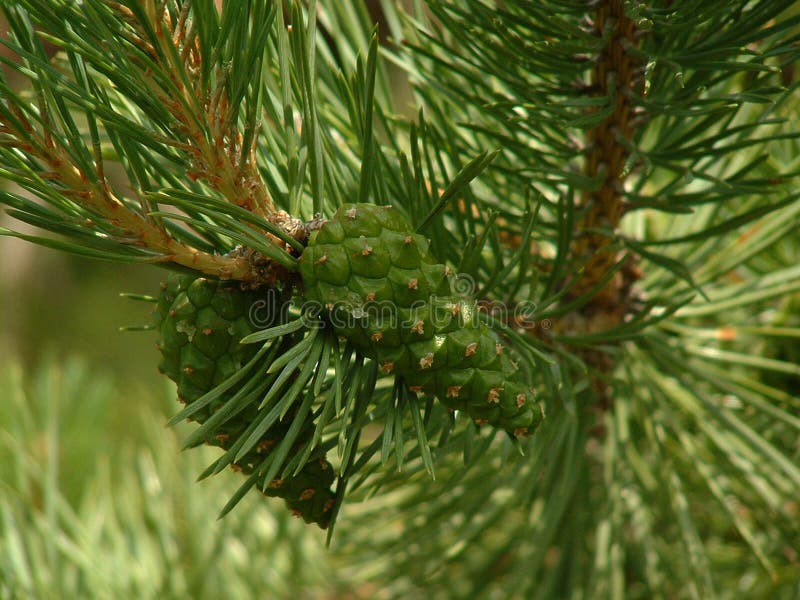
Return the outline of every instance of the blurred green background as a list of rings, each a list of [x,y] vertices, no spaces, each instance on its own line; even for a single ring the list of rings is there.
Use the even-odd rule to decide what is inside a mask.
[[[148,323],[152,305],[119,297],[120,292],[156,294],[163,271],[149,267],[109,264],[66,256],[0,236],[0,502],[0,598],[344,598],[375,597],[374,590],[359,591],[355,583],[338,581],[325,542],[325,533],[290,516],[281,502],[250,493],[223,521],[216,516],[240,481],[238,474],[224,473],[199,483],[195,479],[219,452],[209,447],[180,452],[180,443],[192,425],[166,430],[166,419],[178,409],[173,384],[157,372],[156,332],[123,332],[118,326]]]
[[[13,357],[28,368],[36,365],[44,354],[80,354],[93,364],[126,381],[153,384],[157,381],[155,335],[151,332],[119,332],[119,326],[148,323],[151,305],[119,297],[120,292],[155,294],[162,274],[159,270],[139,265],[114,264],[68,256],[28,244],[12,238],[1,238],[0,253],[3,258],[0,268],[0,351],[4,357]]]

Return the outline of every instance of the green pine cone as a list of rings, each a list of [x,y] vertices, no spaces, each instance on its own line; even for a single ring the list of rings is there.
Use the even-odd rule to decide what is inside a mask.
[[[253,323],[275,317],[279,299],[268,291],[243,291],[236,282],[226,282],[189,275],[172,274],[162,288],[155,314],[160,334],[158,347],[163,355],[159,370],[177,383],[179,400],[190,404],[227,379],[250,361],[258,350],[257,345],[239,343],[242,338],[258,329],[275,324],[268,322]],[[335,477],[333,469],[324,456],[311,459],[296,476],[271,481],[266,487],[263,480],[256,485],[267,495],[283,498],[294,514],[325,529],[329,525],[335,496],[331,488]],[[232,466],[248,475],[283,438],[292,420],[292,415],[288,415],[264,434],[253,450]],[[207,443],[227,450],[244,432],[257,416],[257,406],[251,404],[221,426],[213,438],[205,439]],[[202,424],[241,389],[235,385],[215,401],[194,414],[193,418]],[[309,422],[305,437],[301,436],[300,442],[306,440],[313,430]]]
[[[160,334],[158,347],[163,355],[159,370],[177,383],[179,397],[182,403],[192,402],[229,377],[251,359],[259,348],[252,345],[239,344],[239,340],[257,328],[250,322],[249,308],[267,300],[263,294],[241,291],[235,283],[227,283],[192,275],[172,274],[162,286],[162,292],[158,300],[156,317]],[[202,422],[209,417],[224,403],[225,399],[219,399],[199,413],[196,419]]]
[[[364,204],[348,204],[340,207],[332,218],[311,234],[308,245],[300,259],[300,270],[307,300],[320,303],[328,311],[334,330],[366,355],[378,361],[383,371],[403,376],[410,390],[438,397],[449,408],[466,411],[478,424],[487,423],[518,435],[531,434],[542,420],[541,410],[498,336],[477,318],[474,301],[451,295],[449,270],[430,256],[427,239],[413,232],[410,223],[390,207]]]

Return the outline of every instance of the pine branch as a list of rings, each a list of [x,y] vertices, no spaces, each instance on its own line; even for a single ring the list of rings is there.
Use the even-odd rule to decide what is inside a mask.
[[[399,480],[390,489],[409,494],[395,523],[401,532],[381,538],[381,554],[401,555],[400,565],[382,565],[399,579],[411,572],[430,589],[452,592],[455,581],[464,595],[488,591],[525,597],[639,593],[646,597],[687,593],[701,597],[743,582],[744,570],[757,582],[752,589],[790,590],[794,578],[785,574],[795,560],[780,549],[796,545],[798,530],[790,521],[794,503],[782,494],[796,487],[792,462],[796,404],[785,388],[765,386],[761,378],[795,377],[791,362],[756,355],[769,346],[770,314],[779,298],[796,290],[797,276],[789,267],[796,256],[797,200],[787,182],[796,177],[796,84],[780,74],[798,58],[790,42],[797,19],[784,13],[787,2],[737,3],[735,7],[690,3],[638,6],[598,2],[597,10],[624,9],[601,35],[583,5],[474,2],[458,5],[430,1],[431,18],[420,10],[412,17],[395,12],[394,38],[404,44],[392,57],[408,71],[426,113],[426,128],[416,143],[437,149],[443,162],[476,149],[497,146],[502,150],[464,201],[464,211],[441,228],[443,254],[456,247],[480,283],[508,259],[533,265],[526,279],[494,284],[489,296],[536,302],[530,321],[552,319],[553,329],[530,328],[541,347],[557,358],[551,370],[538,371],[549,417],[506,479],[496,462],[466,473],[437,463],[437,482],[409,490]],[[604,58],[630,67],[626,86],[609,87],[606,95],[585,96],[586,84],[604,65]],[[620,285],[626,276],[632,284],[622,289],[628,303],[614,319],[595,309],[603,284]],[[623,249],[638,257],[641,274],[622,276],[618,259],[593,272],[586,262],[617,257]],[[537,198],[537,223],[530,238],[521,212]],[[414,542],[431,551],[422,565],[402,549]],[[611,28],[626,22],[639,32],[629,40],[615,39]],[[596,259],[574,251],[591,238],[605,255]],[[358,560],[370,560],[358,547],[366,541],[354,531],[348,548]],[[407,580],[392,588],[397,595],[422,591]],[[581,139],[601,131],[606,145],[585,146]],[[602,165],[615,164],[617,184],[607,185]],[[593,210],[598,219],[588,231],[578,226]],[[627,136],[609,128],[614,119],[625,120]],[[369,505],[380,515],[389,509],[380,498]],[[584,203],[604,189],[609,202]]]
[[[7,146],[26,153],[27,165],[17,158],[17,169],[5,172],[6,178],[23,183],[54,186],[60,191],[47,190],[53,203],[69,209],[71,222],[76,226],[102,229],[103,233],[118,244],[147,250],[151,260],[169,262],[225,278],[248,279],[250,268],[245,260],[220,257],[199,250],[175,240],[161,223],[146,215],[146,204],[140,199],[138,207],[132,209],[132,203],[126,203],[114,193],[105,175],[101,157],[96,162],[93,171],[84,171],[72,161],[70,149],[63,140],[56,139],[47,124],[43,122],[43,130],[38,130],[24,114],[14,111],[13,120],[5,117],[0,124]],[[23,198],[15,197],[15,210],[11,214],[20,218],[33,217],[33,208]],[[48,107],[44,105],[39,107],[40,114],[47,114]]]
[[[400,48],[381,48],[362,5],[229,3],[219,15],[209,2],[87,2],[88,8],[28,0],[2,4],[11,17],[23,73],[35,91],[27,98],[4,86],[4,138],[22,144],[1,153],[4,171],[46,203],[5,195],[15,215],[66,237],[43,242],[113,259],[163,260],[174,255],[140,244],[139,220],[174,243],[221,261],[207,273],[275,285],[298,302],[267,329],[239,331],[226,356],[250,346],[254,362],[229,360],[229,377],[216,382],[211,360],[167,365],[181,389],[192,389],[193,401],[175,417],[203,420],[186,443],[207,441],[224,449],[202,477],[233,465],[249,475],[222,511],[228,512],[252,487],[273,492],[328,455],[338,474],[332,518],[342,509],[336,540],[357,576],[381,583],[388,595],[437,594],[564,597],[590,594],[705,597],[725,588],[758,592],[788,589],[796,562],[798,473],[795,465],[797,421],[794,308],[783,299],[797,293],[797,163],[796,26],[788,0],[638,3],[431,2],[408,15],[388,1],[383,6]],[[373,256],[365,231],[347,233],[350,255],[334,245],[299,272],[314,251],[304,220],[319,228],[344,202],[387,204],[403,219],[430,239],[422,255],[467,292],[476,321],[516,357],[507,368],[523,378],[545,418],[531,439],[514,439],[467,416],[474,397],[457,406],[461,386],[448,384],[435,398],[415,396],[453,375],[442,369],[432,381],[416,381],[407,339],[384,361],[369,344],[384,340],[335,326],[331,314],[299,308],[315,288],[335,294],[375,295],[350,275],[349,257]],[[230,330],[202,312],[205,295],[159,306],[175,327],[160,330],[172,352]],[[419,109],[413,122],[393,113],[391,91],[382,76],[388,60],[407,70]],[[376,283],[408,295],[420,281],[406,272],[402,281]],[[445,336],[436,350],[467,358],[476,348],[449,346]],[[39,48],[46,37],[63,50],[53,62]],[[333,283],[317,279],[327,261],[338,264]],[[123,168],[128,181],[112,184],[110,164]],[[312,500],[317,488],[302,484],[299,501]],[[421,356],[420,371],[432,367],[432,352]],[[128,210],[127,220],[114,222],[111,210]],[[241,261],[241,271],[222,271],[229,261]],[[491,383],[487,405],[503,390]],[[425,332],[423,323],[401,333]]]
[[[36,91],[35,104],[16,94],[4,82],[4,95],[8,100],[0,117],[9,168],[5,175],[49,202],[57,213],[47,213],[19,197],[6,197],[18,216],[54,232],[67,233],[57,212],[75,227],[90,227],[103,234],[97,250],[136,255],[153,262],[170,263],[225,279],[267,283],[277,280],[283,267],[292,265],[288,256],[280,256],[280,241],[273,238],[276,249],[267,253],[277,268],[255,272],[251,262],[240,256],[218,256],[220,238],[198,246],[194,234],[165,222],[173,216],[160,214],[151,192],[154,183],[170,186],[178,182],[174,171],[163,164],[183,165],[191,181],[181,181],[182,188],[201,180],[204,194],[212,192],[262,218],[254,224],[252,235],[272,235],[276,228],[263,220],[264,216],[297,238],[305,234],[285,213],[274,209],[255,161],[256,113],[246,106],[258,101],[260,86],[227,76],[222,65],[234,63],[258,67],[275,10],[262,6],[263,25],[247,50],[224,45],[228,33],[246,24],[247,14],[232,8],[222,16],[224,27],[220,27],[216,12],[199,12],[187,25],[188,4],[178,13],[163,4],[96,4],[83,11],[69,2],[54,6],[33,2],[5,8],[22,62],[8,65],[29,78]],[[41,13],[48,40],[64,50],[65,60],[50,61],[24,13],[24,9]],[[106,172],[108,162],[121,164],[129,176],[125,184],[112,183]],[[216,26],[219,38],[200,40],[198,30],[213,31]],[[206,64],[202,64],[200,48],[207,50]],[[202,209],[203,199],[198,197],[197,208]]]
[[[142,53],[125,57],[135,69],[135,78],[148,85],[153,101],[168,109],[174,122],[171,129],[182,143],[177,147],[190,157],[189,179],[202,179],[229,201],[261,216],[270,216],[275,210],[257,168],[255,157],[256,138],[253,134],[257,115],[252,109],[245,108],[245,131],[240,130],[240,109],[248,89],[238,72],[251,69],[257,73],[260,69],[266,35],[276,14],[275,6],[262,5],[261,11],[252,16],[258,27],[249,40],[251,47],[244,51],[224,46],[224,35],[247,23],[242,19],[247,16],[240,8],[230,8],[217,19],[216,11],[195,10],[194,19],[188,19],[191,3],[184,4],[179,13],[171,13],[167,4],[150,1],[134,8],[115,2],[108,3],[128,26],[127,31],[115,32]],[[220,28],[217,40],[208,36],[216,28]],[[235,72],[240,79],[227,80]]]

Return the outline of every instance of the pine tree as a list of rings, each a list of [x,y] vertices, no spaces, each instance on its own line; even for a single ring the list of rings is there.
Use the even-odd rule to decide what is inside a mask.
[[[226,2],[220,12],[211,0],[1,0],[16,58],[4,62],[29,83],[23,93],[0,81],[0,176],[27,192],[4,191],[0,199],[11,215],[51,234],[1,233],[102,260],[148,263],[174,272],[153,296],[164,370],[187,405],[171,421],[198,420],[185,445],[208,443],[223,448],[202,477],[233,467],[246,474],[221,513],[228,513],[252,489],[284,497],[292,511],[329,530],[330,552],[347,560],[342,576],[377,583],[387,596],[488,597],[793,597],[799,586],[800,498],[797,299],[800,289],[797,175],[800,14],[791,0],[526,2],[521,0],[414,3],[413,9],[383,1],[380,32],[363,2]],[[409,118],[389,74],[398,66],[412,85],[415,114]],[[371,300],[387,300],[403,318],[389,327],[368,311]],[[434,325],[439,303],[456,321]]]

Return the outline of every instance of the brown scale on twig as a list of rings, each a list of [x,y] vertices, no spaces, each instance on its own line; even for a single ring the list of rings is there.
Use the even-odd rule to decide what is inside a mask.
[[[243,148],[243,137],[238,127],[235,111],[228,102],[226,73],[220,65],[212,65],[212,77],[204,79],[202,75],[204,61],[190,9],[191,3],[185,3],[179,14],[171,15],[165,4],[152,0],[143,0],[144,12],[156,35],[151,37],[132,11],[120,3],[109,0],[109,6],[118,12],[128,27],[127,36],[171,82],[168,90],[154,77],[144,77],[145,83],[169,111],[174,121],[173,126],[179,134],[175,140],[160,140],[184,151],[191,160],[186,177],[204,181],[230,202],[265,218],[285,231],[296,240],[303,242],[308,238],[309,226],[275,208],[257,166],[256,155],[257,136],[253,136],[247,148]],[[220,260],[236,261],[236,268],[229,273],[219,271],[218,276],[240,279],[244,287],[256,287],[286,278],[286,270],[253,250],[239,248]],[[261,232],[276,245],[292,254],[292,247],[267,232]],[[149,65],[142,64],[143,71],[152,69]],[[249,266],[249,272],[242,271]]]
[[[257,136],[253,136],[248,148],[242,148],[243,137],[237,126],[237,119],[228,102],[226,73],[220,65],[213,65],[213,76],[204,81],[202,74],[204,57],[201,53],[196,29],[187,2],[174,22],[165,6],[150,0],[145,0],[145,10],[152,21],[161,52],[151,45],[143,27],[129,14],[126,19],[131,27],[133,36],[138,38],[138,46],[146,50],[151,60],[163,68],[179,97],[170,96],[154,79],[146,80],[173,116],[183,137],[176,144],[191,157],[192,166],[186,176],[205,181],[231,202],[260,216],[269,217],[276,211],[259,172],[255,158]],[[121,14],[126,15],[127,8],[111,3]]]

